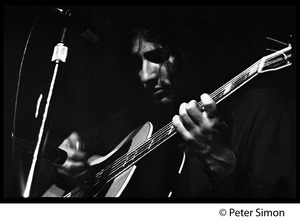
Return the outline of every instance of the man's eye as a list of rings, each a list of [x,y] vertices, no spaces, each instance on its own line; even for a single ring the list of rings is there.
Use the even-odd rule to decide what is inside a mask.
[[[158,49],[144,53],[144,56],[148,61],[159,64],[162,63],[163,63],[168,59],[170,55],[169,54],[166,50],[162,49]]]

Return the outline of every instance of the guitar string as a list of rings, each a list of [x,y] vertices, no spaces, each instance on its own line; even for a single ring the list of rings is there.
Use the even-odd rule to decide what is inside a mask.
[[[143,155],[146,149],[146,153],[148,153],[149,147],[145,149],[143,149],[143,148],[149,141],[154,139],[154,137],[160,137],[157,141],[150,143],[150,145],[154,147],[153,149],[158,145],[160,144],[160,140],[166,136],[165,132],[167,131],[169,133],[166,135],[170,135],[175,130],[173,126],[170,122],[162,128],[141,144],[139,145],[131,151],[126,154],[125,154],[119,158],[117,164],[115,161],[112,165],[114,166],[110,166],[111,169],[109,174],[107,175],[108,177],[112,174],[118,171],[114,169],[114,167],[118,167],[119,164],[120,166],[120,162],[126,166],[126,162],[130,156],[134,155],[134,158],[138,157],[140,160],[139,155],[141,154]],[[223,89],[224,87],[233,86],[232,82],[238,82],[241,78],[245,78],[245,72],[250,71],[251,71],[253,67],[258,65],[258,62],[262,61],[260,60],[259,60],[251,66],[225,84],[217,90],[210,95],[213,97],[217,97],[217,95],[220,95],[220,90],[223,94],[224,90]],[[272,64],[277,62],[275,61],[270,61],[264,63],[268,64]],[[75,189],[75,193],[78,190],[80,189]],[[163,134],[162,138],[161,136],[160,138],[161,134]],[[140,153],[137,156],[136,153]],[[103,176],[99,177],[103,179]],[[109,169],[105,170],[103,171],[109,171],[107,170]],[[199,104],[201,104],[202,105],[200,101]],[[125,163],[123,163],[124,161],[125,159]]]
[[[96,180],[96,185],[101,182],[105,178],[106,179],[112,175],[113,175],[111,179],[107,179],[110,180],[115,177],[114,173],[115,173],[120,169],[120,165],[124,165],[121,167],[124,167],[133,154],[134,158],[136,158],[141,154],[143,155],[145,150],[147,154],[150,146],[151,148],[152,145],[154,148],[159,145],[161,139],[165,137],[166,135],[171,134],[175,130],[173,126],[172,122],[169,123],[159,130],[149,138],[126,154],[123,155],[116,161],[102,169],[103,172],[101,177],[97,179]],[[235,77],[221,87],[211,94],[212,98],[217,98],[217,96],[224,92],[224,88],[234,85],[233,82],[235,82],[235,83],[239,80],[243,78],[245,78],[245,72],[252,70],[253,67],[258,64],[259,61],[255,63]],[[72,194],[72,195],[79,191],[80,193],[80,186],[79,186],[73,190],[65,196]],[[152,140],[157,140],[155,141],[150,143],[151,146],[147,143]],[[201,100],[198,104],[202,105],[202,104]],[[129,168],[131,165],[127,166],[125,168]],[[106,172],[109,174],[105,175],[105,173]],[[137,156],[136,153],[140,153]],[[165,133],[168,132],[168,134]],[[145,148],[146,145],[146,150]]]

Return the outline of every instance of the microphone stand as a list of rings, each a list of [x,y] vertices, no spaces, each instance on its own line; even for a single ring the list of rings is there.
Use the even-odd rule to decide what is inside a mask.
[[[33,157],[31,166],[27,180],[25,188],[23,195],[24,198],[32,197],[33,191],[32,192],[34,182],[35,182],[37,174],[36,170],[37,166],[37,161],[38,161],[40,157],[39,157],[41,150],[41,144],[46,142],[42,142],[42,140],[47,140],[47,133],[46,136],[44,132],[45,124],[47,119],[48,111],[50,103],[57,74],[60,63],[61,62],[66,62],[67,55],[68,49],[63,43],[65,38],[66,32],[67,27],[64,27],[63,30],[60,42],[54,47],[54,49],[51,61],[55,61],[55,65],[53,74],[48,94],[44,112],[40,129],[39,131],[38,138]],[[69,17],[72,14],[68,14]]]

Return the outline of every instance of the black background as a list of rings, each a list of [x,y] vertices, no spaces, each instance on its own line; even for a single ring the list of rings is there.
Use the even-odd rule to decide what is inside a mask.
[[[10,197],[13,191],[11,178],[12,162],[11,132],[13,127],[14,106],[20,65],[25,45],[32,26],[38,17],[37,23],[32,33],[24,59],[23,65],[16,125],[16,135],[32,142],[36,138],[39,127],[39,121],[33,117],[36,105],[36,101],[40,93],[48,90],[54,67],[51,58],[54,46],[58,43],[61,35],[61,25],[66,23],[68,28],[64,44],[69,48],[67,63],[61,64],[51,106],[51,114],[52,136],[64,137],[74,130],[83,130],[94,126],[130,102],[134,103],[133,94],[143,94],[136,74],[131,74],[128,67],[130,51],[126,30],[134,19],[140,15],[145,17],[157,10],[162,11],[169,11],[183,23],[189,24],[193,19],[200,20],[203,27],[194,27],[201,36],[198,41],[192,41],[203,50],[195,52],[195,57],[202,61],[197,70],[205,74],[190,76],[193,80],[192,87],[199,92],[198,97],[203,92],[211,92],[261,58],[269,53],[265,48],[280,49],[285,46],[265,39],[266,35],[287,43],[292,40],[288,37],[293,34],[293,42],[296,37],[296,7],[291,6],[164,6],[13,6],[5,5],[4,10],[4,160],[4,196]],[[73,13],[70,21],[59,15],[55,7],[69,10]],[[98,41],[91,41],[82,35],[88,28],[98,37]]]

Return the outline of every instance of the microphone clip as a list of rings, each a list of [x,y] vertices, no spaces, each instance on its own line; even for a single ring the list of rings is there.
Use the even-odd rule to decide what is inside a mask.
[[[59,12],[61,16],[70,17],[71,17],[72,14],[70,10],[68,9],[66,9],[56,8]]]

